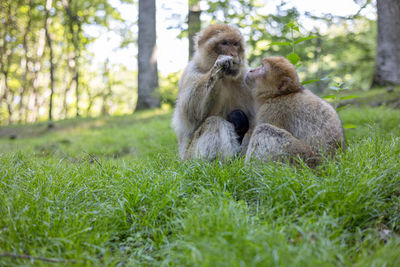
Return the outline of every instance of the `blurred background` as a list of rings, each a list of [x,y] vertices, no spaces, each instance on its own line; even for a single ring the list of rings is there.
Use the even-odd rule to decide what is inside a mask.
[[[81,116],[86,117],[129,114],[137,110],[161,107],[167,109],[172,108],[178,91],[177,83],[181,73],[192,54],[193,44],[190,40],[196,32],[212,23],[225,23],[237,25],[243,33],[247,44],[246,50],[249,66],[256,67],[264,56],[277,55],[285,56],[294,51],[300,57],[296,65],[301,81],[314,80],[306,86],[319,95],[328,94],[329,89],[334,84],[360,92],[376,89],[389,91],[400,84],[400,2],[396,0],[343,0],[329,1],[307,0],[298,1],[254,0],[89,0],[2,0],[0,4],[0,125],[32,123],[38,121],[52,121]]]

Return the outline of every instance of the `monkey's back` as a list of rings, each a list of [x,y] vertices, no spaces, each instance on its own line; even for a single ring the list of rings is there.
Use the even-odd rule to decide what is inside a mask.
[[[315,151],[333,153],[339,145],[344,145],[344,137],[341,122],[336,112],[332,106],[308,90],[302,90],[302,91],[269,99],[266,101],[257,114],[257,122],[261,115],[263,121],[284,129],[291,133],[292,135],[311,147]]]

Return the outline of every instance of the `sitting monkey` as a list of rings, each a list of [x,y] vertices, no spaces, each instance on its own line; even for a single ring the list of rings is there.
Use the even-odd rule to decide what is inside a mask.
[[[251,135],[246,154],[246,161],[253,157],[269,160],[287,159],[291,157],[299,155],[310,165],[315,165],[318,161],[315,156],[319,156],[325,153],[332,156],[340,146],[343,150],[345,145],[343,130],[340,119],[333,107],[308,90],[304,89],[299,80],[294,67],[285,57],[268,57],[263,59],[262,66],[251,70],[246,74],[245,81],[252,91],[256,107],[256,127]]]
[[[244,77],[247,68],[243,38],[239,30],[233,26],[221,24],[216,24],[206,28],[197,35],[195,40],[196,46],[193,58],[186,67],[179,82],[179,90],[175,109],[172,120],[172,124],[178,137],[179,156],[184,159],[198,158],[202,159],[213,160],[217,157],[224,159],[237,155],[241,149],[240,141],[242,137],[252,123],[254,116],[254,106],[250,92],[244,83]]]

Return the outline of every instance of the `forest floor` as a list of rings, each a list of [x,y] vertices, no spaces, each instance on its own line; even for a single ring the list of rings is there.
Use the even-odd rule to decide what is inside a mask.
[[[364,96],[339,113],[343,123],[356,125],[356,129],[345,129],[348,148],[333,160],[326,159],[315,171],[304,166],[292,167],[277,163],[245,165],[240,157],[228,163],[191,161],[181,162],[177,155],[177,140],[170,126],[171,111],[162,109],[138,112],[128,116],[72,119],[58,122],[49,131],[45,123],[22,126],[2,127],[0,134],[0,266],[102,266],[148,265],[197,266],[400,266],[400,109],[396,109],[393,102],[385,102],[375,107],[370,107],[370,101],[391,101],[395,93],[379,93]]]

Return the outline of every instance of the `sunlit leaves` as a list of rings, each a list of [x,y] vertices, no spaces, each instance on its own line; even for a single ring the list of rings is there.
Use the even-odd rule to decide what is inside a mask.
[[[295,65],[302,59],[295,53],[291,53],[287,55],[286,54],[286,58],[294,65]]]
[[[357,126],[353,124],[349,123],[346,123],[341,126],[345,129],[353,129],[357,128]]]
[[[278,45],[285,46],[289,46],[292,44],[289,42],[272,42],[271,45]]]
[[[298,22],[292,21],[288,23],[287,22],[286,27],[288,27],[290,29],[294,30],[298,32],[300,32],[299,27],[297,23]]]
[[[307,37],[303,37],[298,39],[294,41],[294,44],[298,44],[311,39],[318,38],[317,36],[309,36]]]
[[[301,82],[302,85],[310,84],[311,83],[320,81],[322,79],[311,79]]]
[[[323,96],[322,98],[328,100],[332,99],[333,100],[337,97],[334,95],[325,95],[327,96]]]
[[[359,97],[356,95],[346,95],[348,96],[344,96],[340,97],[340,100],[347,100],[357,98]]]

